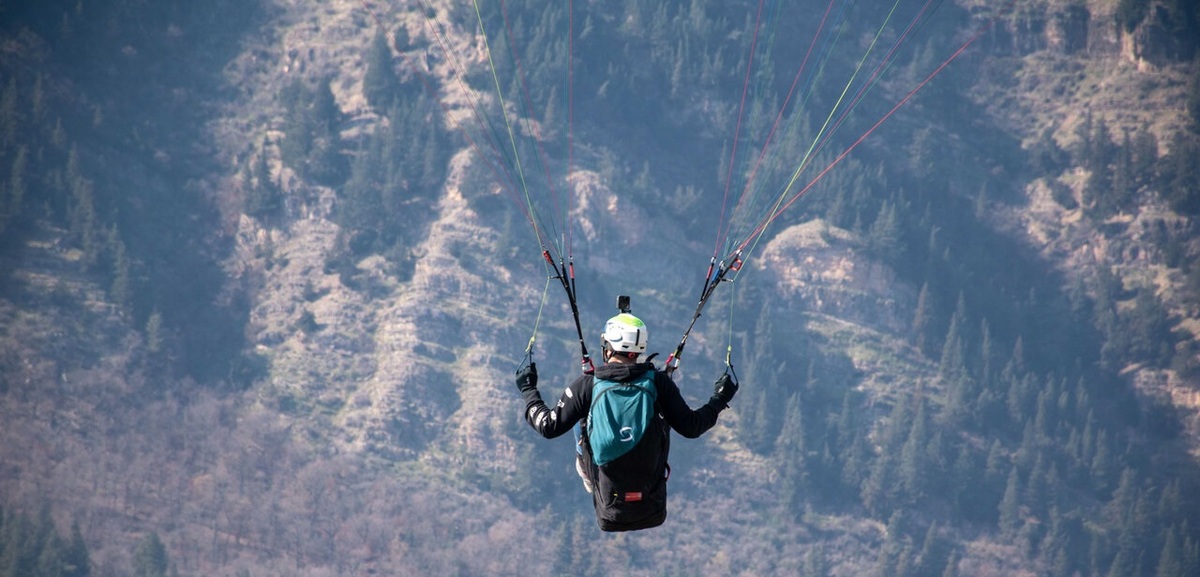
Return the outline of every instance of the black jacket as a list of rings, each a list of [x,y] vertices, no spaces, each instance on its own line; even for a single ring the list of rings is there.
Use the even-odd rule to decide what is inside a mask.
[[[526,403],[525,418],[535,430],[545,438],[555,438],[567,432],[579,421],[586,420],[590,407],[594,379],[592,375],[582,375],[568,386],[553,409],[546,405],[537,390],[530,390],[523,393]],[[721,401],[713,398],[696,410],[691,409],[682,396],[678,387],[666,373],[658,371],[655,378],[659,411],[670,428],[687,438],[696,438],[715,425],[719,412],[726,407]],[[633,380],[654,367],[650,363],[608,363],[596,368],[595,377],[620,382]]]

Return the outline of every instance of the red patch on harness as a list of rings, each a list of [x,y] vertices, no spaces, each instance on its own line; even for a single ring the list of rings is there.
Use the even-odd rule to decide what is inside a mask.
[[[624,501],[629,502],[636,502],[642,500],[642,492],[627,492],[624,497]]]

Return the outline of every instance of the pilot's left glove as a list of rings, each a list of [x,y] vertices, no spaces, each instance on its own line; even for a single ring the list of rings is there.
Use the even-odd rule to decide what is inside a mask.
[[[532,391],[536,392],[538,379],[536,364],[530,361],[529,365],[522,368],[517,371],[515,379],[516,385],[522,394]]]

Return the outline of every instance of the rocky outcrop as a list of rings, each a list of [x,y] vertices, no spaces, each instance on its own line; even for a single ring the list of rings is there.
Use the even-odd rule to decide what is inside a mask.
[[[1149,71],[1156,70],[1173,63],[1183,62],[1191,57],[1191,51],[1187,44],[1196,40],[1182,38],[1173,34],[1169,14],[1164,6],[1156,4],[1150,7],[1147,17],[1130,32],[1121,34],[1120,45],[1122,57],[1135,63],[1140,71]]]
[[[1093,23],[1089,9],[1085,5],[1071,4],[1051,13],[1046,31],[1047,48],[1061,54],[1076,54],[1087,50],[1089,46],[1089,30]]]
[[[992,33],[995,37],[990,42],[995,51],[1019,56],[1023,56],[1046,50],[1059,54],[1076,54],[1089,50],[1093,43],[1093,27],[1097,24],[1089,8],[1082,4],[1069,4],[1058,6],[1028,6],[1017,11],[1007,19],[998,22]]]
[[[1026,56],[1044,51],[1058,55],[1118,56],[1137,65],[1140,71],[1148,71],[1191,59],[1196,40],[1178,32],[1179,27],[1166,7],[1159,3],[1151,3],[1144,18],[1130,30],[1124,29],[1114,14],[1115,4],[1078,1],[1042,1],[1025,3],[997,22],[984,41],[996,53],[1017,56]]]
[[[860,242],[849,232],[832,226],[821,220],[814,220],[782,230],[767,246],[760,257],[761,266],[770,276],[774,284],[775,299],[801,299],[808,310],[853,322],[885,333],[902,334],[911,322],[916,296],[912,288],[898,281],[890,268],[866,256]]]

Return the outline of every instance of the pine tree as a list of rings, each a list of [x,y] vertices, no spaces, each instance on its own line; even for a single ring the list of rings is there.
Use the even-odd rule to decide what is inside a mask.
[[[853,390],[848,388],[843,395],[841,407],[839,414],[835,422],[836,431],[834,437],[838,451],[844,451],[849,448],[857,433],[858,422],[856,418],[855,403],[855,398]]]
[[[922,397],[917,399],[917,407],[908,436],[901,450],[898,468],[898,474],[901,487],[910,502],[916,502],[923,498],[927,484],[926,479],[929,474],[929,464],[927,459],[926,450],[929,438],[925,399]]]
[[[859,496],[859,491],[868,475],[870,466],[870,452],[861,430],[855,427],[851,441],[841,454],[842,469],[841,474],[842,485],[847,495],[851,498]]]
[[[830,575],[831,568],[827,560],[823,547],[818,544],[809,549],[804,558],[801,573],[802,577],[825,577]]]
[[[862,484],[861,497],[865,506],[876,515],[896,505],[902,490],[898,477],[898,450],[909,435],[912,425],[912,418],[908,410],[908,399],[897,399],[889,416],[887,425],[880,440],[882,451],[873,458],[868,475]]]
[[[973,418],[972,404],[978,395],[975,389],[973,380],[969,375],[965,361],[965,346],[962,334],[962,328],[965,323],[965,315],[962,311],[964,302],[960,296],[959,306],[952,318],[944,343],[938,371],[939,380],[946,390],[947,398],[944,415],[947,422],[961,426]]]
[[[56,117],[55,125],[51,130],[49,138],[49,141],[53,148],[59,151],[63,151],[66,150],[67,139],[66,132],[62,124],[61,117]]]
[[[30,93],[30,109],[32,113],[32,121],[40,125],[44,115],[46,106],[45,96],[45,92],[42,73],[38,72],[35,77],[34,85]]]
[[[768,347],[747,347],[753,352],[748,371],[743,381],[761,383],[761,385],[745,391],[744,411],[752,417],[739,424],[742,428],[740,434],[749,449],[760,454],[767,454],[781,427],[779,419],[781,407],[772,404],[774,399],[785,398],[779,383],[779,374],[786,374],[787,367],[771,361],[775,357],[775,351]],[[774,321],[769,306],[761,308],[755,324],[754,334],[769,338],[775,334]]]
[[[1083,118],[1076,126],[1073,132],[1075,140],[1075,145],[1071,147],[1072,162],[1076,165],[1087,167],[1093,146],[1092,141],[1094,134],[1094,121],[1090,110],[1084,112]]]
[[[1065,152],[1059,146],[1053,135],[1053,130],[1048,128],[1040,133],[1038,138],[1033,144],[1030,150],[1031,163],[1039,174],[1052,175],[1061,171],[1067,160]]]
[[[1169,153],[1161,159],[1160,168],[1166,182],[1166,197],[1172,209],[1185,215],[1191,216],[1200,215],[1200,165],[1194,161],[1200,156],[1200,136],[1187,132],[1179,132],[1172,140]],[[1193,120],[1200,126],[1200,119]]]
[[[333,79],[329,76],[318,81],[312,97],[312,114],[318,125],[325,130],[334,130],[341,121],[342,114],[332,90]]]
[[[1138,291],[1133,309],[1123,316],[1128,329],[1124,331],[1128,336],[1129,354],[1137,358],[1146,360],[1155,366],[1162,367],[1170,360],[1176,339],[1172,333],[1167,311],[1151,289],[1143,289]]]
[[[1034,443],[1039,447],[1051,445],[1057,424],[1057,414],[1055,410],[1057,398],[1057,381],[1052,377],[1047,377],[1047,382],[1037,394],[1035,404],[1035,413],[1033,421]]]
[[[1015,364],[1011,361],[1002,374],[1001,385],[1007,384],[1006,405],[1010,421],[1015,425],[1021,425],[1027,423],[1031,417],[1034,387],[1033,380],[1034,376],[1028,373],[1021,373],[1015,369]]]
[[[1183,562],[1178,539],[1174,526],[1167,530],[1164,540],[1163,547],[1159,555],[1155,573],[1155,577],[1180,577],[1184,575],[1183,570]]]
[[[1185,108],[1190,118],[1190,127],[1193,132],[1200,132],[1200,55],[1193,56],[1193,60],[1189,74],[1188,87],[1186,91],[1187,97],[1185,104]]]
[[[121,307],[127,307],[131,304],[132,292],[130,274],[130,262],[126,252],[126,247],[114,225],[110,230],[107,244],[110,248],[112,268],[111,273],[112,280],[109,290],[109,298],[115,304]]]
[[[923,474],[923,482],[927,495],[942,497],[950,494],[951,488],[949,476],[951,472],[950,453],[951,449],[947,444],[947,435],[955,435],[943,427],[933,427],[933,435],[923,450],[925,467]]]
[[[161,314],[156,310],[149,315],[145,328],[145,343],[146,351],[152,355],[159,353],[163,347],[163,319]]]
[[[1067,571],[1066,563],[1067,559],[1063,554],[1069,543],[1069,539],[1064,528],[1064,521],[1057,506],[1053,506],[1049,512],[1049,522],[1048,527],[1039,545],[1039,555],[1043,562],[1050,565],[1050,575],[1064,575]]]
[[[342,142],[338,128],[343,117],[332,90],[330,78],[318,82],[315,89],[311,91],[298,79],[283,89],[279,97],[285,108],[285,117],[282,129],[285,135],[280,144],[280,154],[284,162],[306,177],[328,185],[336,184],[345,177],[346,163],[341,150]]]
[[[898,508],[890,515],[884,534],[884,541],[879,550],[876,562],[875,574],[884,577],[899,577],[908,575],[912,567],[915,554],[912,549],[911,538],[909,534],[911,521],[903,508]]]
[[[40,551],[37,561],[37,575],[59,576],[67,573],[66,549],[63,540],[55,533],[51,533],[40,545]]]
[[[73,240],[83,253],[82,262],[86,268],[94,264],[98,255],[97,230],[97,216],[94,201],[94,190],[92,182],[79,176],[72,182],[72,190],[71,203],[69,207],[69,228]]]
[[[1003,496],[998,507],[999,521],[998,527],[1002,534],[1009,538],[1014,538],[1021,527],[1020,498],[1021,491],[1019,473],[1014,465],[1010,471]]]
[[[1156,135],[1144,125],[1134,136],[1131,153],[1131,173],[1140,184],[1149,184],[1159,160],[1159,145]]]
[[[990,329],[990,324],[986,318],[980,320],[980,337],[979,352],[977,357],[978,361],[976,373],[978,376],[979,385],[981,389],[985,390],[991,387],[996,367],[994,366],[995,358],[995,345]]]
[[[312,98],[312,94],[298,77],[280,91],[279,99],[284,109],[284,117],[281,129],[284,135],[279,144],[280,154],[283,162],[297,171],[301,171],[312,146],[314,127],[313,116],[310,111]]]
[[[1139,484],[1137,472],[1133,469],[1127,467],[1122,471],[1117,488],[1113,492],[1111,500],[1105,506],[1105,517],[1111,526],[1121,526],[1127,524],[1131,517],[1139,492],[1138,486]]]
[[[444,180],[445,173],[442,149],[443,145],[441,136],[442,132],[438,124],[440,117],[434,116],[426,121],[423,130],[419,133],[422,137],[421,144],[419,182],[427,189],[435,187]]]
[[[944,569],[940,577],[958,577],[959,573],[958,571],[959,557],[957,551],[952,551],[948,559]]]
[[[867,246],[868,250],[886,263],[898,264],[904,252],[904,248],[901,242],[901,231],[895,205],[885,200],[881,205],[880,210],[872,224],[867,236]]]
[[[888,509],[894,504],[897,488],[895,478],[895,459],[887,450],[876,456],[870,466],[870,471],[861,485],[861,498],[863,503],[872,513],[877,514]]]
[[[1094,131],[1089,140],[1090,147],[1087,151],[1087,155],[1083,163],[1086,168],[1094,172],[1107,172],[1114,163],[1117,151],[1117,147],[1113,139],[1112,133],[1108,124],[1101,120],[1094,123]]]
[[[913,172],[914,176],[919,179],[927,177],[933,172],[933,168],[936,164],[936,152],[931,128],[925,127],[913,132],[913,140],[908,147],[909,167]]]
[[[965,329],[967,321],[964,296],[960,293],[944,342],[938,372],[939,379],[946,383],[968,375],[965,359]]]
[[[929,283],[924,282],[918,296],[916,307],[911,325],[910,333],[913,345],[919,350],[927,354],[931,351],[932,340],[929,334],[933,320],[933,311],[934,307],[931,299]]]
[[[775,444],[776,461],[779,465],[782,499],[784,509],[792,514],[794,519],[799,519],[803,511],[804,498],[808,488],[809,473],[806,458],[807,451],[802,416],[802,406],[799,393],[794,393],[787,401],[783,419],[783,425]]]
[[[1090,140],[1091,148],[1084,160],[1084,166],[1089,172],[1085,190],[1085,205],[1100,216],[1105,216],[1109,214],[1108,210],[1113,204],[1113,172],[1119,148],[1114,144],[1108,126],[1101,120],[1095,124],[1095,131]]]
[[[1160,492],[1157,515],[1164,520],[1177,520],[1179,516],[1184,509],[1182,509],[1179,480],[1177,477]]]
[[[541,123],[546,131],[553,130],[553,127],[566,125],[567,121],[559,116],[560,101],[558,87],[556,86],[551,88],[543,111]]]
[[[69,541],[66,547],[64,577],[87,577],[90,573],[91,566],[90,557],[79,526],[77,522],[73,522]]]
[[[1043,511],[1049,510],[1048,496],[1050,491],[1049,470],[1052,463],[1048,463],[1043,453],[1039,452],[1036,457],[1034,464],[1029,473],[1024,493],[1024,501],[1029,507],[1035,516],[1041,516]]]
[[[0,153],[4,153],[16,144],[18,135],[21,130],[21,120],[17,79],[15,75],[10,75],[8,84],[0,95]]]
[[[27,150],[24,145],[17,149],[10,171],[8,185],[0,193],[0,233],[4,232],[10,222],[19,222],[19,218],[22,212],[22,206],[26,192],[25,174],[27,166]]]
[[[985,489],[984,483],[985,478],[981,469],[981,464],[969,444],[964,443],[959,446],[958,454],[951,468],[950,485],[953,495],[953,505],[958,515],[964,518],[977,521],[987,518],[987,513],[981,505],[984,501]]]
[[[1128,130],[1122,136],[1121,144],[1115,149],[1111,178],[1111,191],[1101,199],[1099,208],[1101,214],[1111,214],[1125,209],[1136,190],[1136,175],[1133,171],[1133,146]]]
[[[165,547],[155,532],[151,532],[140,541],[133,552],[132,573],[134,577],[166,577],[169,566],[169,561]]]
[[[243,186],[246,191],[245,207],[244,212],[249,216],[257,218],[263,218],[277,215],[282,207],[282,189],[278,182],[272,177],[267,159],[265,147],[260,147],[257,155],[247,166],[243,176]]]
[[[363,232],[369,233],[371,241],[364,246],[351,248],[358,255],[374,248],[374,242],[383,228],[388,216],[387,206],[384,205],[382,197],[384,186],[379,177],[384,174],[382,154],[383,144],[381,135],[375,135],[368,142],[365,150],[360,150],[355,160],[350,177],[341,189],[336,210],[335,220],[345,233],[352,235]]]
[[[1112,486],[1112,480],[1116,464],[1113,460],[1106,430],[1101,430],[1096,433],[1094,445],[1094,456],[1091,462],[1091,476],[1094,488],[1101,492],[1109,490]]]
[[[391,50],[387,43],[387,39],[382,29],[377,29],[365,56],[366,68],[363,81],[363,94],[370,106],[377,112],[381,113],[387,110],[399,95],[399,79],[394,70]]]
[[[1107,577],[1126,577],[1136,575],[1135,570],[1137,563],[1137,559],[1133,556],[1137,553],[1126,548],[1119,548],[1118,551],[1109,567],[1109,571],[1106,573]]]
[[[1186,529],[1187,521],[1183,525],[1184,529],[1180,533],[1184,535],[1183,542],[1183,551],[1182,555],[1183,559],[1182,563],[1183,569],[1182,575],[1196,575],[1200,570],[1200,542],[1193,540]]]

